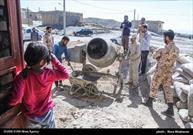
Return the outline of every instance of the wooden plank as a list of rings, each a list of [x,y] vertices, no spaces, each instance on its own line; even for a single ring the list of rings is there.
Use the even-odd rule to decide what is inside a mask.
[[[5,21],[0,21],[0,31],[7,31],[7,22]]]
[[[7,84],[12,82],[14,78],[13,74],[11,71],[10,73],[3,75],[5,76],[0,76],[0,87]]]
[[[11,41],[11,50],[12,56],[1,58],[0,59],[0,71],[1,71],[8,68],[15,66],[17,71],[21,71],[24,67],[23,49],[22,32],[21,22],[20,7],[20,1],[18,0],[7,0],[8,9],[9,19],[9,33]]]
[[[10,72],[15,73],[16,71],[16,67],[15,66],[7,69],[1,70],[0,71],[0,76],[1,76]]]
[[[6,85],[0,87],[0,107],[1,109],[5,108],[5,102],[8,102],[6,101],[7,99],[7,98],[9,95],[12,89],[12,83],[10,83]],[[2,109],[1,111],[3,111]]]
[[[23,115],[21,111],[22,107],[21,105],[16,105],[18,106],[13,107],[8,110],[3,114],[0,117],[0,128],[25,128],[26,126],[26,120],[27,120],[25,116]]]

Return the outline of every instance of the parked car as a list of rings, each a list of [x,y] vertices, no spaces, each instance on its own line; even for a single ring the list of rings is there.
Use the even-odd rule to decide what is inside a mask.
[[[74,32],[74,36],[91,36],[93,33],[93,31],[89,29],[81,29],[81,30]]]
[[[119,37],[111,38],[110,40],[114,43],[118,45],[121,45],[122,44],[122,40],[120,35]]]
[[[32,28],[34,27],[22,27],[23,39],[23,41],[31,41],[31,36]],[[39,35],[38,39],[41,40],[44,34],[44,32],[36,28],[35,28],[38,33],[38,37]]]

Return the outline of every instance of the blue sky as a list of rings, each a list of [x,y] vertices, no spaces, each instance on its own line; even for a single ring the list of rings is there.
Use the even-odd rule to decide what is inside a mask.
[[[139,18],[144,17],[148,20],[160,20],[164,22],[164,29],[172,29],[177,32],[193,34],[193,0],[66,0],[66,9],[67,11],[78,12],[83,13],[84,18],[89,17],[95,17],[109,19],[113,19],[121,22],[123,19],[123,17],[126,13],[129,17],[132,21],[134,17],[134,9],[136,9],[136,19],[141,19]],[[62,4],[63,4],[63,0],[20,0],[21,2],[21,7],[24,8],[28,7],[34,11],[43,10],[55,10],[55,7],[58,11],[63,9]]]

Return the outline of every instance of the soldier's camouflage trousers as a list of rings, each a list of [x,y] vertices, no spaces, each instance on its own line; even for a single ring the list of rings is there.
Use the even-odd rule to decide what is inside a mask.
[[[164,95],[165,93],[165,99],[167,103],[173,103],[173,90],[171,89],[172,81],[172,72],[167,72],[163,73],[162,71],[156,70],[151,83],[150,90],[150,97],[155,97],[157,93],[158,89],[161,84],[163,85]]]

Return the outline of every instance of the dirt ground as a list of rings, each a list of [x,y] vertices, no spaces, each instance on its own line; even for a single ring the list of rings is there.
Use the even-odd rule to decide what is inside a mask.
[[[178,114],[178,111],[176,107],[174,107],[174,111],[175,115],[173,118],[169,118],[161,114],[161,112],[168,108],[164,101],[163,92],[161,91],[158,92],[158,97],[154,103],[153,108],[149,108],[141,104],[148,96],[149,91],[149,87],[146,76],[142,76],[139,81],[141,86],[136,89],[132,89],[128,87],[130,86],[124,84],[120,98],[112,97],[113,89],[113,85],[116,81],[109,79],[103,79],[99,81],[97,87],[99,91],[103,91],[108,94],[102,94],[102,96],[96,98],[76,97],[70,95],[69,93],[71,85],[68,79],[63,82],[64,86],[60,89],[55,90],[55,85],[53,85],[53,97],[55,104],[54,110],[56,119],[57,128],[184,128],[184,125]],[[94,37],[82,38],[71,37],[71,43],[67,46],[72,47],[78,43],[85,41],[87,42]],[[111,73],[113,73],[118,70],[118,63],[116,62],[101,71],[105,72],[109,69]],[[151,41],[153,45],[163,45],[162,37],[158,39],[155,37],[156,38]],[[73,68],[81,70],[82,65],[76,63],[72,63]],[[71,69],[64,60],[64,64],[71,74],[72,71]],[[105,36],[109,38],[114,36],[118,33],[112,33],[109,35],[105,35]],[[55,35],[55,39],[58,41],[62,38],[60,36]],[[104,38],[104,35],[104,34],[99,36]],[[26,42],[24,49],[26,48],[27,44]],[[127,83],[127,79],[123,81]]]
[[[124,84],[122,92],[121,97],[117,98],[111,95],[113,92],[113,84],[114,80],[105,81],[99,82],[98,86],[99,91],[104,91],[108,94],[104,94],[101,96],[96,98],[76,97],[69,95],[70,87],[71,86],[68,80],[62,82],[65,84],[60,90],[53,89],[53,97],[55,104],[54,108],[55,112],[56,122],[57,128],[184,128],[184,125],[179,117],[177,107],[174,108],[175,114],[174,118],[169,118],[161,114],[161,112],[168,108],[166,104],[165,105],[162,91],[159,91],[157,100],[154,103],[153,108],[149,108],[142,105],[141,102],[148,97],[149,90],[149,86],[146,77],[142,76],[140,79],[140,87],[136,89],[132,89],[127,85]],[[111,71],[116,70],[119,64],[116,61],[112,66],[108,67]],[[73,67],[81,68],[81,65],[76,64],[72,63]],[[67,66],[66,66],[70,72],[72,70]],[[65,63],[64,61],[64,65],[68,65]],[[128,82],[125,79],[124,82]]]

